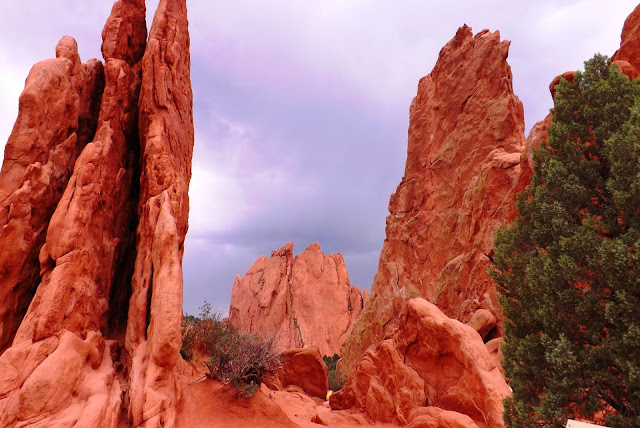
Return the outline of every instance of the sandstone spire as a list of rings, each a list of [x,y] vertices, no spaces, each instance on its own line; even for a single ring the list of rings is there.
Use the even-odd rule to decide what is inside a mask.
[[[0,253],[0,298],[0,352],[14,339],[0,357],[0,426],[26,425],[52,426],[63,421],[80,426],[117,427],[124,407],[133,426],[174,426],[179,391],[178,370],[182,309],[182,255],[188,215],[188,189],[193,139],[188,27],[185,0],[161,1],[147,42],[144,0],[117,0],[102,32],[104,65],[96,60],[81,64],[74,39],[65,36],[56,47],[56,59],[42,62],[33,67],[21,98],[19,117],[8,143],[0,181],[0,203],[7,207],[0,235],[0,245],[11,250]]]
[[[95,59],[82,64],[78,55],[76,41],[65,35],[56,46],[56,58],[43,61],[33,66],[26,81],[20,100],[18,117],[5,148],[5,154],[0,176],[0,285],[0,353],[10,344],[33,296],[40,279],[38,255],[44,242],[48,224],[71,175],[76,160],[84,146],[93,139],[97,123],[98,109],[104,84],[103,64]]]
[[[190,74],[189,40],[186,0],[160,0],[150,32],[142,63],[143,72],[139,106],[139,122],[142,168],[140,182],[135,270],[131,281],[132,293],[125,342],[127,352],[132,359],[129,414],[135,426],[173,426],[175,422],[175,409],[178,399],[178,382],[177,365],[180,360],[183,280],[182,273],[182,259],[188,223],[189,202],[188,195],[194,139]]]
[[[509,42],[500,40],[499,32],[482,31],[474,36],[470,28],[464,25],[441,51],[433,71],[419,82],[417,95],[411,104],[407,161],[404,176],[396,191],[390,198],[385,241],[380,256],[379,268],[374,280],[371,297],[361,317],[343,347],[343,367],[351,369],[364,350],[379,340],[397,325],[396,318],[409,298],[421,296],[438,305],[446,315],[467,323],[477,309],[489,310],[498,322],[489,328],[488,339],[499,335],[501,317],[494,285],[487,272],[493,249],[493,237],[497,228],[515,215],[513,189],[520,173],[520,155],[524,145],[523,106],[513,92],[511,71],[507,61]]]

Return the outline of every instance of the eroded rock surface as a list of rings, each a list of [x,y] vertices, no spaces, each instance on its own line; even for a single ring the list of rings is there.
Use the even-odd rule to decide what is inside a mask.
[[[484,333],[485,340],[501,335],[502,320],[494,284],[486,272],[493,253],[493,237],[500,226],[515,216],[515,190],[522,170],[521,154],[525,145],[523,107],[513,92],[511,71],[507,61],[509,42],[500,40],[500,33],[485,30],[473,36],[471,29],[465,25],[441,51],[433,71],[419,82],[417,95],[411,104],[407,161],[404,176],[396,191],[390,198],[385,239],[369,302],[342,349],[342,369],[349,372],[366,349],[380,340],[397,325],[397,318],[408,298],[423,297],[436,304],[450,317],[467,323],[478,310],[489,311],[496,320],[495,326]]]
[[[636,77],[639,70],[640,72],[640,5],[638,5],[625,21],[622,32],[620,48],[612,56],[612,61],[624,61],[631,65],[635,69]]]
[[[282,366],[275,375],[275,379],[274,386],[278,389],[283,389],[290,385],[294,385],[300,387],[309,395],[324,399],[328,391],[328,382],[327,367],[320,354],[316,348],[306,348],[302,349],[293,349],[284,351],[281,355]]]
[[[317,347],[322,355],[331,356],[338,352],[351,327],[362,311],[364,299],[359,287],[351,287],[344,260],[341,254],[324,255],[317,243],[311,244],[300,254],[293,258],[293,244],[289,243],[281,249],[273,252],[270,258],[260,257],[243,277],[238,276],[233,286],[229,315],[230,322],[241,332],[257,334],[265,338],[275,337],[277,346],[280,350],[299,347]]]
[[[88,426],[115,427],[121,422],[144,427],[175,426],[175,410],[179,397],[180,326],[182,315],[182,255],[188,215],[188,191],[193,143],[192,98],[189,76],[189,42],[185,0],[161,0],[147,42],[144,0],[120,0],[115,3],[103,31],[102,51],[105,61],[80,62],[75,40],[65,35],[56,48],[56,58],[34,65],[21,96],[19,116],[7,146],[0,181],[0,204],[6,207],[0,230],[0,296],[2,300],[0,318],[0,426]],[[129,411],[121,421],[122,409]]]
[[[428,426],[428,420],[433,419],[440,426],[459,426],[502,427],[502,399],[511,393],[495,361],[474,329],[448,317],[434,305],[423,299],[410,299],[400,317],[400,327],[391,337],[378,343],[374,349],[367,351],[355,371],[351,373],[344,388],[331,396],[330,401],[332,409],[353,409],[365,412],[374,421],[414,426]],[[445,425],[446,420],[457,421],[457,425]]]
[[[157,427],[174,425],[176,421],[176,406],[180,398],[180,386],[176,368],[180,360],[183,287],[182,264],[184,241],[188,227],[189,200],[188,195],[194,139],[188,27],[186,0],[160,0],[151,28],[142,62],[142,80],[139,104],[139,126],[142,168],[140,182],[135,269],[131,281],[132,294],[129,307],[125,344],[128,355],[132,358],[129,391],[130,397],[129,416],[134,426]]]
[[[103,64],[95,59],[84,64],[80,61],[75,40],[65,35],[56,46],[56,58],[39,62],[31,69],[20,98],[18,118],[6,145],[4,158],[0,175],[0,272],[0,353],[9,346],[14,336],[40,281],[38,254],[44,242],[48,224],[70,178],[75,162],[83,148],[94,136],[98,119],[98,109],[104,84]]]

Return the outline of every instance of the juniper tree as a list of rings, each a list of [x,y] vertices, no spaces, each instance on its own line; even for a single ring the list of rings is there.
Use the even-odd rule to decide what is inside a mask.
[[[573,84],[564,80],[556,87],[555,104],[547,139],[534,154],[535,167],[531,186],[518,196],[517,205],[519,216],[511,225],[499,231],[495,243],[495,269],[490,273],[498,283],[505,320],[504,369],[514,394],[505,400],[505,423],[511,427],[564,427],[568,418],[592,418],[598,414],[611,427],[640,427],[640,91],[638,82],[628,80],[605,56],[597,55],[585,63],[585,71],[576,73]]]

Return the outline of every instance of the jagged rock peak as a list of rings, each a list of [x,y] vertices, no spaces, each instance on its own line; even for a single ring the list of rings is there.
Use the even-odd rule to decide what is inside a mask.
[[[471,29],[465,24],[442,49],[432,72],[420,80],[416,97],[411,104],[407,158],[404,176],[396,191],[390,198],[385,240],[369,303],[343,346],[343,366],[350,370],[365,350],[397,326],[397,317],[408,298],[423,297],[436,304],[449,316],[467,323],[478,309],[489,310],[497,321],[485,339],[500,335],[501,317],[493,281],[488,277],[487,269],[493,250],[493,237],[498,227],[515,216],[514,193],[521,169],[521,153],[525,144],[523,106],[513,91],[511,70],[507,62],[509,42],[500,40],[500,33],[484,30],[474,36]]]
[[[260,257],[250,268],[244,277],[238,276],[233,286],[229,315],[230,322],[243,333],[255,333],[263,337],[276,337],[278,348],[282,350],[298,347],[317,347],[322,355],[330,356],[340,352],[340,347],[352,325],[360,314],[367,294],[365,289],[364,297],[359,287],[351,287],[344,259],[340,253],[325,256],[318,243],[313,243],[293,259],[293,244],[290,242],[280,249],[272,252],[270,258]]]

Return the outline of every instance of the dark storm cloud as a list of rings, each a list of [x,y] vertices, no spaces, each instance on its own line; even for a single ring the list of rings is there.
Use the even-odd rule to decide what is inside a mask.
[[[192,72],[196,137],[191,188],[190,230],[187,237],[184,262],[185,311],[196,314],[204,299],[223,312],[227,310],[233,281],[257,259],[293,240],[296,254],[317,240],[325,253],[343,252],[353,285],[371,286],[383,240],[388,200],[402,177],[406,152],[409,107],[419,79],[430,72],[441,48],[464,22],[478,32],[484,28],[501,31],[502,38],[512,40],[509,58],[514,77],[514,90],[524,103],[527,129],[546,115],[551,105],[547,84],[559,73],[577,68],[596,51],[612,54],[617,47],[623,22],[636,4],[632,1],[605,2],[592,0],[558,2],[458,1],[436,3],[414,0],[398,2],[365,0],[289,1],[217,1],[189,0]],[[0,28],[0,132],[7,137],[17,113],[17,99],[31,64],[54,54],[55,42],[67,33],[77,38],[82,59],[100,56],[100,32],[111,7],[111,1],[59,0],[35,0],[28,2],[4,2],[0,7],[3,24]],[[151,19],[156,0],[147,3]]]

